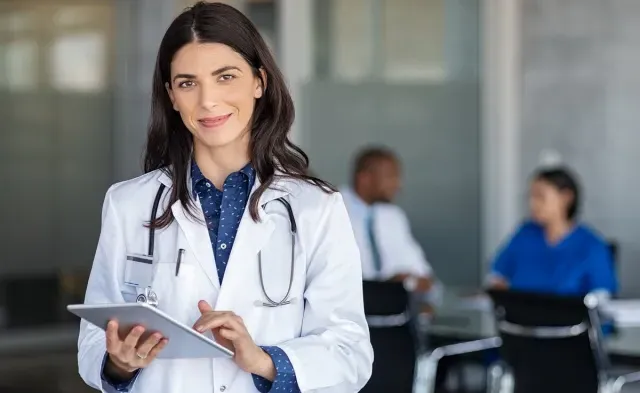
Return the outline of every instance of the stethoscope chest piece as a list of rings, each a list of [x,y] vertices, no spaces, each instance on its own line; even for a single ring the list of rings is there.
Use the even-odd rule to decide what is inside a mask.
[[[145,303],[150,305],[154,307],[158,307],[158,298],[155,292],[149,288],[146,288],[144,293],[139,294],[136,298],[136,302],[141,303]]]

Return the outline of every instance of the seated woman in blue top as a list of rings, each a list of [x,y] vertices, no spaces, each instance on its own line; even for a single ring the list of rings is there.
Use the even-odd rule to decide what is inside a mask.
[[[580,200],[579,188],[575,178],[565,169],[543,170],[535,174],[531,183],[529,200],[531,219],[523,224],[502,250],[498,254],[493,264],[489,285],[494,288],[567,295],[583,296],[589,293],[598,293],[612,295],[617,292],[617,283],[611,253],[605,241],[586,225],[579,223],[577,217]]]

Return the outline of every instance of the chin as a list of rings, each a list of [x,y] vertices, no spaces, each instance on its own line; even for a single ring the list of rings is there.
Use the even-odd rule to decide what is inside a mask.
[[[199,135],[198,139],[201,144],[209,148],[218,148],[228,146],[237,143],[242,140],[241,135],[234,133],[227,133],[223,132],[215,133],[211,133],[209,129],[204,132],[199,132]]]
[[[531,216],[531,220],[535,223],[539,225],[543,226],[546,224],[546,220],[543,218],[536,216]]]

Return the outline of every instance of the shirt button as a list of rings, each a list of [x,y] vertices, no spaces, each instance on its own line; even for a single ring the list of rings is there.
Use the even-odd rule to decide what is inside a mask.
[[[223,385],[221,386],[220,386],[219,390],[222,392],[226,391],[226,387],[227,386]]]
[[[227,245],[224,243],[223,242],[220,246],[220,248],[224,250],[225,248],[226,250]]]
[[[205,183],[207,188],[211,188],[211,184],[208,182]]]

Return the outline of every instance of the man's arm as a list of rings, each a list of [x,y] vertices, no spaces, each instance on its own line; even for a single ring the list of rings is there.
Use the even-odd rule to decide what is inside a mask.
[[[396,265],[392,270],[396,272],[389,280],[399,282],[403,282],[408,291],[414,292],[425,293],[431,290],[435,281],[432,268],[427,260],[424,252],[421,246],[414,237],[411,228],[409,220],[403,210],[397,206],[390,206],[388,221],[389,232],[393,234],[393,249],[394,258],[389,260]]]

